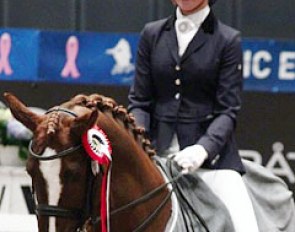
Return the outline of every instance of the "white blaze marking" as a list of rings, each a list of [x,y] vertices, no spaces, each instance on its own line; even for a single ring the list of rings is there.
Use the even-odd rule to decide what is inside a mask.
[[[60,159],[53,159],[55,160],[47,161],[40,161],[40,169],[47,184],[48,202],[49,205],[57,205],[59,200],[62,188],[61,182],[60,181],[61,161]],[[56,232],[56,218],[54,217],[49,217],[49,227],[48,231],[51,232]],[[56,152],[48,147],[47,147],[42,156],[51,156],[57,153]]]

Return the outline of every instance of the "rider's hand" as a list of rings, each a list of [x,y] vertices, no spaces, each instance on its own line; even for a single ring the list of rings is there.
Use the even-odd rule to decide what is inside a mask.
[[[182,172],[185,173],[192,172],[198,169],[204,162],[208,157],[208,153],[207,152],[202,145],[200,145],[196,144],[196,145],[189,146],[182,150],[177,153],[174,157],[174,159],[178,165],[182,168]]]

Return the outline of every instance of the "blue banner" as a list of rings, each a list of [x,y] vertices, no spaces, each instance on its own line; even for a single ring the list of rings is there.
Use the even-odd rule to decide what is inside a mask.
[[[245,80],[244,85],[245,90],[260,91],[283,92],[291,92],[295,91],[295,42],[287,41],[264,40],[252,39],[244,39],[243,42],[244,67],[243,74]]]
[[[135,57],[139,39],[139,33],[103,33],[47,31],[10,29],[0,29],[0,80],[44,81],[51,82],[77,83],[94,84],[117,85],[129,85],[133,82],[134,73]],[[289,41],[266,40],[258,39],[243,39],[244,71],[243,69],[244,83],[244,89],[251,91],[291,92],[295,91],[295,42]]]
[[[39,40],[39,36],[40,32],[35,30],[8,29],[0,29],[0,80],[23,80],[36,81],[38,78],[38,66]]]
[[[138,39],[138,34],[95,33],[74,33],[42,32],[40,40],[40,63],[39,74],[41,79],[48,81],[59,81],[73,83],[93,83],[106,84],[129,85],[132,83],[134,75],[134,65]]]

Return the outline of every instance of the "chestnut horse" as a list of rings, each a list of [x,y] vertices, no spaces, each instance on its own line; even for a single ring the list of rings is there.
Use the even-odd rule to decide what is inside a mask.
[[[210,231],[219,232],[230,232],[234,231],[228,212],[220,201],[201,180],[196,173],[184,177],[172,164],[170,169],[164,166],[168,163],[154,156],[155,152],[151,148],[149,140],[145,138],[144,130],[135,125],[133,116],[127,113],[126,109],[119,105],[112,99],[96,94],[88,96],[84,95],[79,95],[60,105],[52,108],[43,115],[34,113],[12,94],[4,93],[13,116],[33,132],[33,138],[29,146],[31,155],[27,162],[27,170],[32,178],[33,191],[37,202],[36,208],[39,232],[99,232],[118,232],[137,232],[141,231],[150,232],[194,232],[209,231],[206,222],[210,227]],[[295,231],[295,206],[292,194],[283,182],[265,169],[250,162],[243,161],[247,171],[243,177],[249,192],[253,197],[253,202],[260,231]],[[162,170],[166,170],[169,177],[164,177]],[[197,210],[202,211],[202,217],[198,214]],[[156,162],[162,169],[157,168]]]
[[[4,95],[15,118],[21,122],[33,132],[33,138],[29,147],[31,154],[27,162],[27,170],[32,178],[32,184],[37,203],[36,210],[38,218],[39,232],[96,231],[108,231],[102,226],[101,211],[101,191],[103,175],[107,172],[106,164],[99,165],[91,159],[81,144],[81,137],[95,125],[106,135],[112,150],[112,162],[111,179],[108,196],[110,202],[108,214],[112,215],[108,226],[113,231],[127,232],[134,231],[165,231],[166,224],[171,216],[171,193],[161,173],[150,157],[154,154],[149,141],[145,138],[143,129],[136,127],[133,117],[122,107],[117,105],[114,100],[100,95],[79,95],[67,102],[52,108],[43,115],[35,114],[13,95],[6,92]],[[110,215],[106,215],[108,221]]]

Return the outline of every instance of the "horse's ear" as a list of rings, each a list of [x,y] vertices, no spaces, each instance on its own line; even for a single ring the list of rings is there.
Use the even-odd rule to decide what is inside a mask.
[[[10,93],[6,92],[4,93],[4,97],[6,101],[7,102],[13,116],[25,126],[32,131],[34,131],[41,120],[41,116],[33,112],[20,101],[17,97]]]
[[[97,110],[93,110],[93,111],[87,113],[79,117],[75,118],[75,119],[71,127],[71,132],[78,135],[84,134],[83,133],[94,125],[98,116],[98,112]]]

